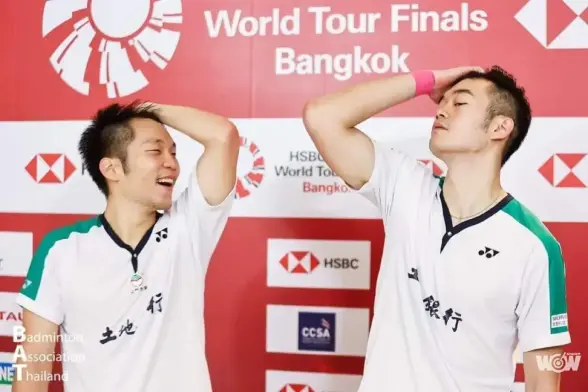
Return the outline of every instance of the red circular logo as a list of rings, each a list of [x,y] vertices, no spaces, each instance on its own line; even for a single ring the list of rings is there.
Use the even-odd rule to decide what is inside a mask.
[[[259,187],[264,178],[265,168],[265,160],[256,144],[241,136],[241,150],[239,156],[239,173],[236,186],[236,198],[239,199],[249,196],[252,190]]]

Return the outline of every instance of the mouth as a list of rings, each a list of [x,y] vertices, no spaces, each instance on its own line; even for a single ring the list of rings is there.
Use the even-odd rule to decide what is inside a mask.
[[[448,130],[447,127],[444,126],[440,124],[434,124],[432,130],[435,132],[447,131]]]
[[[175,179],[171,177],[162,177],[157,180],[157,184],[171,190],[173,187],[175,183]]]

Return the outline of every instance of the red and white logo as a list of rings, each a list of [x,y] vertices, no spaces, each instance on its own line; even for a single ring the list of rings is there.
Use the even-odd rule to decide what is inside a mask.
[[[312,252],[306,251],[291,251],[282,257],[279,262],[282,266],[286,270],[291,273],[297,273],[306,274],[310,273],[316,269],[320,264],[319,260]]]
[[[515,19],[543,46],[548,49],[588,49],[588,0],[529,0],[521,10],[515,15]]]
[[[436,164],[434,160],[428,159],[420,159],[418,160],[422,163],[432,171],[434,175],[439,176],[443,175],[444,171]]]
[[[240,199],[250,195],[252,190],[259,187],[264,178],[265,168],[265,160],[256,144],[241,136],[241,150],[239,155],[238,172],[239,173],[236,186],[236,198]]]
[[[588,153],[559,153],[552,156],[538,169],[539,173],[552,185],[557,188],[584,188],[588,187]]]
[[[0,311],[0,321],[5,321],[22,322],[23,320],[23,316],[22,312],[6,311]]]
[[[303,384],[286,384],[285,386],[281,388],[279,392],[316,392],[309,385]]]
[[[51,41],[56,47],[50,58],[51,65],[65,83],[80,94],[89,95],[95,85],[105,86],[108,98],[123,97],[134,93],[147,86],[149,82],[143,71],[147,68],[146,63],[164,70],[176,51],[181,33],[168,28],[170,24],[180,24],[182,20],[182,0],[132,0],[118,1],[114,0],[88,1],[48,1],[44,4],[42,34],[44,38],[53,32]]]
[[[68,157],[64,154],[48,153],[42,153],[34,156],[26,166],[25,169],[34,180],[38,183],[63,183],[68,180],[75,171],[76,168]]]
[[[366,290],[370,288],[371,251],[370,241],[336,240],[299,239],[288,239],[268,238],[267,243],[267,287],[276,287],[339,289],[351,289]]]

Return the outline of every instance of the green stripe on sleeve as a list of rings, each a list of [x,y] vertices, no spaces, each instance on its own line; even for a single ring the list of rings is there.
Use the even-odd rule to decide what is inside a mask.
[[[549,323],[551,330],[551,335],[568,331],[567,314],[567,307],[565,281],[565,267],[560,244],[543,223],[528,209],[516,200],[513,200],[503,208],[503,211],[511,216],[518,222],[532,232],[541,242],[545,248],[548,255],[549,263],[548,271],[550,306],[550,318]]]
[[[73,233],[87,233],[94,227],[102,226],[97,216],[88,220],[78,222],[74,224],[57,229],[48,233],[41,242],[33,257],[26,277],[20,293],[33,300],[36,300],[43,276],[47,257],[50,251],[57,242],[68,238]]]

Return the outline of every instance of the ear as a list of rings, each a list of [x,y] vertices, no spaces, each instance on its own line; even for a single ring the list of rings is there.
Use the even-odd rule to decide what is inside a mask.
[[[499,115],[494,118],[491,123],[489,127],[491,139],[496,140],[506,140],[514,130],[514,122],[511,118],[504,116]]]
[[[102,174],[106,179],[107,181],[114,182],[118,182],[124,175],[124,171],[121,163],[119,159],[113,158],[102,158],[99,164],[99,168]]]

